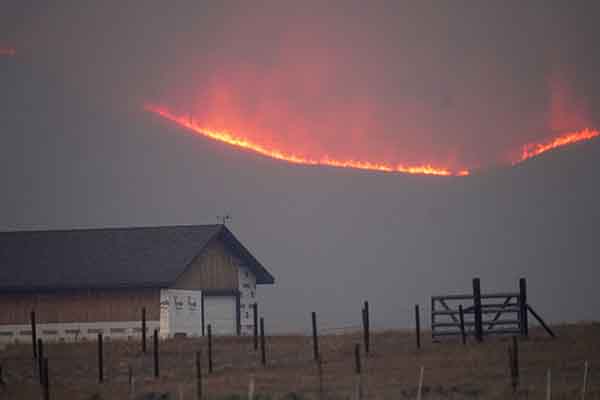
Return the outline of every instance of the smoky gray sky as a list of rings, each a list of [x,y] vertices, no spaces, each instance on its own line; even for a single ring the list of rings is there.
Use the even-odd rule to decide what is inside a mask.
[[[0,6],[0,48],[15,49],[15,55],[0,55],[0,181],[0,230],[20,229],[211,223],[224,211],[233,214],[232,229],[277,278],[277,285],[262,291],[263,306],[275,330],[297,330],[307,327],[310,310],[320,311],[331,326],[359,325],[358,307],[365,298],[373,303],[376,327],[407,327],[410,323],[409,308],[416,302],[427,306],[430,294],[466,290],[473,275],[482,276],[484,289],[515,289],[518,276],[529,277],[533,304],[554,321],[596,318],[600,297],[590,289],[600,257],[590,240],[598,235],[598,191],[593,184],[598,166],[598,143],[589,143],[513,168],[506,167],[525,143],[544,141],[566,131],[600,127],[600,58],[596,36],[599,7],[591,2],[449,2],[349,1],[328,3],[275,1],[265,2],[57,2],[9,1]],[[228,130],[265,145],[306,156],[413,164],[429,163],[454,169],[468,168],[477,172],[469,178],[437,178],[289,165],[194,136],[142,109],[145,103],[164,105],[179,113],[190,113],[206,127]]]

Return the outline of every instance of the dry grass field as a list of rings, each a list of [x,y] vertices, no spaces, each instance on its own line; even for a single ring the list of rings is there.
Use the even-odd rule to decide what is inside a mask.
[[[139,342],[106,342],[104,347],[105,369],[105,383],[98,384],[96,343],[46,345],[49,362],[51,399],[135,399],[151,398],[150,393],[158,394],[153,398],[196,399],[195,351],[202,349],[204,399],[247,399],[250,380],[254,380],[256,399],[354,399],[358,380],[354,370],[354,345],[361,342],[361,334],[320,336],[323,382],[320,392],[318,369],[312,358],[312,339],[304,336],[276,336],[267,338],[267,368],[260,365],[260,352],[253,351],[252,338],[214,338],[214,373],[207,374],[206,345],[204,339],[178,339],[161,342],[160,351],[161,378],[153,379],[152,354],[141,355]],[[488,338],[482,345],[471,341],[464,347],[458,338],[439,343],[432,343],[427,332],[423,333],[422,350],[416,351],[414,334],[407,332],[391,331],[372,333],[371,355],[363,360],[362,386],[364,399],[415,399],[420,367],[424,367],[423,399],[545,399],[547,369],[552,369],[552,399],[580,399],[585,360],[590,366],[587,399],[600,399],[600,324],[582,323],[553,327],[558,337],[552,340],[542,331],[533,328],[530,339],[519,339],[520,357],[520,386],[516,395],[511,392],[508,355],[509,338]],[[0,399],[41,399],[41,389],[34,371],[30,345],[9,346],[0,353],[5,384],[0,389]],[[135,379],[135,393],[131,394],[128,379],[128,366],[133,368]]]

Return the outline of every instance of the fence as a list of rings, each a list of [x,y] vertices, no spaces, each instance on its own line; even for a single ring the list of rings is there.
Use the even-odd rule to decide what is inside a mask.
[[[361,309],[362,328],[345,335],[321,335],[326,329],[319,329],[317,312],[310,313],[311,336],[269,336],[265,331],[265,318],[255,315],[260,322],[260,336],[250,337],[213,337],[211,326],[207,326],[207,337],[161,339],[155,329],[146,347],[144,334],[141,341],[110,341],[99,333],[96,343],[55,343],[46,345],[40,338],[35,343],[36,319],[32,312],[32,350],[27,346],[12,346],[0,356],[0,384],[22,398],[69,398],[73,394],[86,392],[87,398],[100,392],[111,398],[136,398],[135,395],[156,390],[179,393],[179,399],[204,399],[223,394],[244,394],[248,384],[248,391],[275,394],[283,399],[291,392],[300,394],[304,397],[321,399],[328,395],[345,398],[366,399],[385,394],[391,398],[410,397],[432,394],[440,398],[455,394],[470,396],[474,393],[497,392],[506,387],[496,378],[505,373],[504,346],[482,346],[477,353],[469,352],[467,358],[460,358],[465,353],[455,346],[451,358],[445,353],[438,354],[437,347],[421,343],[419,307],[415,306],[417,352],[413,351],[415,335],[401,332],[370,332],[370,304],[365,301]],[[432,296],[432,328],[439,336],[460,334],[483,335],[495,333],[527,335],[527,312],[543,322],[527,303],[526,281],[520,280],[519,292],[481,294],[479,279],[473,279],[473,295]],[[490,376],[475,389],[467,384],[456,386],[455,370],[469,364],[483,366]],[[513,346],[509,353],[512,390],[516,392],[524,378],[529,388],[538,385],[535,374],[519,375],[519,357],[516,339],[513,335]],[[551,345],[547,342],[544,351],[539,351],[540,342],[527,350],[527,361],[531,367],[545,361]],[[588,381],[587,363],[584,375],[584,388]],[[564,366],[564,352],[556,354]],[[142,326],[147,325],[142,311]],[[450,322],[443,323],[440,318],[447,318]],[[448,358],[456,362],[451,365],[447,363]],[[416,370],[420,371],[417,385]]]
[[[474,278],[472,284],[472,294],[466,294],[435,296],[431,296],[431,329],[433,341],[445,336],[473,336],[480,341],[487,335],[515,335],[528,336],[528,311],[536,318],[551,336],[555,336],[541,318],[531,307],[527,301],[527,284],[524,278],[519,279],[519,292],[481,294],[480,278]]]

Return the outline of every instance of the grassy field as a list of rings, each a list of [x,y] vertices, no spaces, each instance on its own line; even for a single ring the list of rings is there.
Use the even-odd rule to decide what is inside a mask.
[[[149,398],[147,393],[168,394],[162,398],[195,400],[195,352],[202,349],[203,383],[205,399],[247,398],[250,381],[253,380],[257,397],[275,399],[355,399],[358,378],[354,371],[354,345],[361,342],[361,334],[320,336],[322,363],[322,392],[320,388],[317,364],[312,359],[312,342],[309,336],[276,336],[267,338],[267,368],[260,365],[260,352],[253,351],[252,338],[214,338],[214,373],[207,374],[206,343],[203,339],[178,339],[161,342],[160,351],[161,378],[154,380],[152,354],[142,355],[139,342],[107,342],[104,347],[105,369],[105,383],[98,384],[96,343],[54,344],[46,346],[49,363],[51,399],[112,399]],[[530,339],[519,339],[521,374],[519,392],[514,396],[510,384],[508,354],[509,338],[494,338],[478,344],[471,341],[464,347],[459,339],[433,344],[424,332],[421,350],[416,351],[414,335],[407,332],[391,331],[372,333],[371,355],[363,358],[362,386],[364,399],[415,399],[420,367],[424,367],[423,399],[545,399],[547,369],[552,369],[552,399],[581,399],[584,361],[588,360],[590,368],[587,399],[600,399],[600,324],[582,323],[553,327],[558,337],[554,340],[538,329],[533,329]],[[6,348],[0,354],[5,384],[0,389],[0,399],[41,399],[41,390],[33,365],[30,345],[24,344]],[[131,396],[128,381],[128,370],[131,365],[135,378],[135,393]]]

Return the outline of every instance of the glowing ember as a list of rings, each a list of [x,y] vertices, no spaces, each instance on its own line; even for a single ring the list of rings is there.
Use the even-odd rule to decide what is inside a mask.
[[[0,48],[0,56],[12,56],[16,55],[16,50],[13,48]]]
[[[367,161],[349,160],[342,160],[331,158],[326,156],[318,159],[289,153],[254,142],[226,131],[217,131],[199,126],[190,116],[177,115],[168,110],[167,108],[153,105],[145,105],[145,110],[149,111],[175,123],[180,126],[202,135],[225,143],[256,152],[264,156],[297,164],[330,166],[335,167],[388,172],[395,172],[413,174],[420,174],[446,176],[464,176],[469,175],[469,170],[452,171],[447,168],[439,168],[428,164],[415,166],[395,165]]]
[[[521,152],[520,159],[514,162],[514,164],[521,162],[556,148],[588,140],[600,136],[600,132],[596,130],[585,129],[580,131],[564,134],[544,143],[530,143],[523,146]]]

